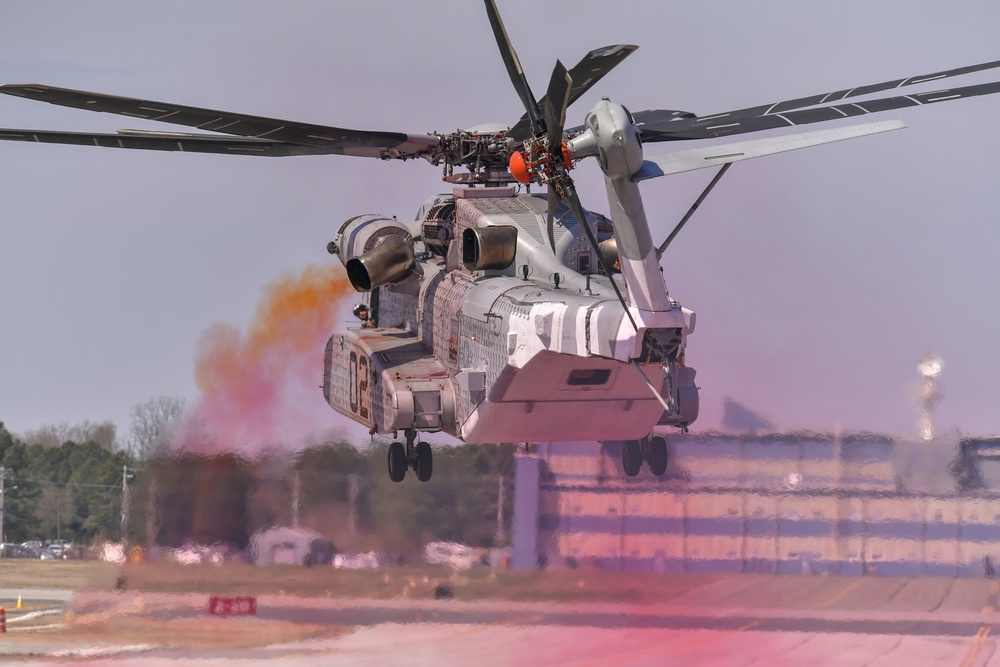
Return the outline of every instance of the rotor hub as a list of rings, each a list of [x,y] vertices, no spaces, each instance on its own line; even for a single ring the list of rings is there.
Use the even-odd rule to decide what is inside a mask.
[[[562,141],[558,154],[554,154],[545,147],[544,138],[525,141],[524,150],[512,152],[509,161],[508,166],[510,173],[517,182],[527,185],[533,182],[546,185],[551,184],[556,185],[561,179],[573,166],[573,161],[565,140]]]

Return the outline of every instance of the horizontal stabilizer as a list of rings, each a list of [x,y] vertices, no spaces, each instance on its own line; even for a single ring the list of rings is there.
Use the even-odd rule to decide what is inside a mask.
[[[641,168],[631,179],[636,182],[673,174],[794,150],[906,128],[906,124],[898,119],[818,131],[703,147],[652,156],[645,159]]]

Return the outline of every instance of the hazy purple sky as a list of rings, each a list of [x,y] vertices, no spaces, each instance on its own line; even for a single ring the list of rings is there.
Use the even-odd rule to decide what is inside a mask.
[[[938,422],[974,435],[1000,433],[1000,284],[999,95],[878,115],[907,121],[904,131],[737,164],[663,258],[670,294],[699,313],[686,358],[700,373],[704,429],[717,424],[726,394],[764,413],[786,428],[867,429],[910,435],[916,429],[917,360],[930,349],[945,359]],[[362,212],[380,212],[410,219],[425,196],[443,190],[438,169],[423,163],[389,163],[337,156],[275,159],[0,143],[0,419],[17,432],[51,422],[112,419],[125,429],[130,407],[160,393],[196,399],[192,367],[199,335],[216,321],[242,328],[251,317],[263,287],[281,273],[335,260],[324,249],[343,220]],[[33,82],[362,129],[445,132],[486,122],[514,122],[522,111],[498,56],[481,3],[468,0],[334,2],[0,2],[0,82]],[[683,109],[705,114],[999,59],[1000,2],[955,2],[614,2],[497,0],[534,91],[541,95],[556,57],[572,66],[587,50],[612,43],[636,43],[641,48],[569,111],[572,125],[603,95],[631,107]],[[0,127],[103,131],[158,125],[0,96]],[[662,239],[712,175],[699,172],[643,184],[646,206],[657,240]],[[587,163],[576,176],[585,206],[607,212],[597,164]],[[955,80],[955,86],[1000,78],[999,72]],[[317,388],[314,409],[336,422]],[[673,148],[661,143],[646,147],[650,154]]]

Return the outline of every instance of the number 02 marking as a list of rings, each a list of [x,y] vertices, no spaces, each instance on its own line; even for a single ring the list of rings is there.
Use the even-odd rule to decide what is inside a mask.
[[[368,420],[370,416],[370,411],[368,405],[371,399],[368,395],[369,385],[368,377],[369,373],[369,359],[364,355],[359,355],[352,350],[349,357],[350,410],[363,419]]]

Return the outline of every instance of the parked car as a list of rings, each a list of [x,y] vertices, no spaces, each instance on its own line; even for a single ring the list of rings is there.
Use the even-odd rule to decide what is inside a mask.
[[[63,549],[58,546],[52,546],[50,545],[41,551],[40,559],[45,560],[63,560]]]
[[[39,558],[43,549],[43,543],[39,540],[24,541],[20,546],[23,550],[24,558]]]
[[[0,544],[0,557],[5,559],[14,558],[29,558],[29,550],[22,545],[11,543]]]
[[[484,550],[453,542],[432,542],[425,544],[424,555],[425,562],[432,565],[446,565],[459,570],[469,569],[481,563],[484,554]]]

